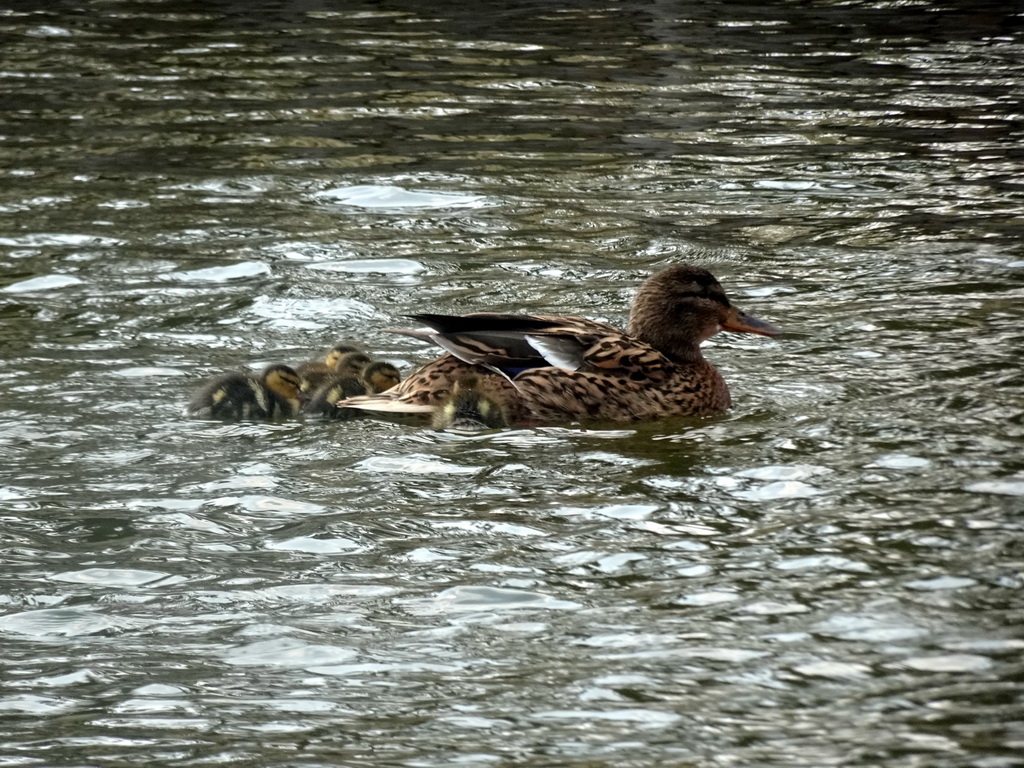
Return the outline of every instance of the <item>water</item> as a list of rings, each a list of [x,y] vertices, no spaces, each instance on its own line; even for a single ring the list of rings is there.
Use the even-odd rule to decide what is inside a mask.
[[[3,420],[0,430],[0,758],[4,765],[374,765],[1024,766],[1020,713],[1024,260],[1021,232],[1021,17],[1001,3],[546,3],[427,7],[416,4],[207,4],[116,1],[14,6],[0,13],[0,264]],[[732,386],[736,408],[722,419],[615,429],[542,428],[463,436],[385,422],[223,424],[183,420],[180,410],[197,381],[220,370],[298,359],[348,337],[407,370],[429,352],[414,340],[381,332],[411,311],[545,311],[623,322],[637,282],[676,261],[707,265],[743,308],[787,329],[777,340],[719,335],[706,349]]]

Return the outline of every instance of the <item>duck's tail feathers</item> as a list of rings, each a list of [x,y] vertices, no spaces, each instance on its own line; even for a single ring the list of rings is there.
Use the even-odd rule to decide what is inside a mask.
[[[435,411],[434,406],[407,402],[399,399],[371,395],[354,397],[339,401],[336,407],[343,408],[350,408],[388,413],[408,413],[431,414]]]
[[[436,332],[429,328],[419,329],[383,328],[382,332],[404,335],[410,337],[432,344],[437,344],[433,338]]]

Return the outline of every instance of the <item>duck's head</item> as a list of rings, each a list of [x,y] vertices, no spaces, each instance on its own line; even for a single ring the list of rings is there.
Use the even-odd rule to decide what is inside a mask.
[[[629,325],[630,334],[650,344],[666,355],[683,360],[698,357],[700,343],[722,330],[771,336],[781,333],[775,326],[743,312],[733,306],[717,279],[705,269],[688,265],[676,265],[656,273],[641,285],[632,306]]]
[[[343,376],[360,376],[365,368],[372,362],[370,357],[363,352],[358,350],[354,350],[340,355],[333,367],[334,371]]]
[[[344,356],[353,353],[361,353],[361,349],[356,345],[346,342],[342,342],[329,349],[324,359],[325,365],[331,369],[336,369],[338,364]]]
[[[383,361],[375,361],[366,366],[363,370],[361,376],[369,391],[374,394],[378,394],[392,388],[401,382],[400,372],[393,364]]]
[[[303,399],[302,388],[303,380],[293,368],[283,364],[273,364],[264,369],[260,377],[265,386],[272,391],[291,402],[298,402]]]

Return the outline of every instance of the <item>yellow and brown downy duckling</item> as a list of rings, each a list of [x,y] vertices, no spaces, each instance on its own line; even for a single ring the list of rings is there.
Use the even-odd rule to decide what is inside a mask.
[[[387,391],[400,384],[401,378],[398,369],[392,364],[385,361],[373,361],[361,371],[360,377],[366,386],[368,394],[377,394]]]
[[[308,414],[314,415],[336,420],[349,420],[360,415],[359,410],[336,407],[336,403],[347,398],[366,395],[368,391],[364,383],[360,378],[353,376],[340,377],[335,374],[334,378],[317,389],[303,405],[303,411]]]
[[[371,358],[365,353],[360,350],[353,350],[331,358],[333,366],[328,370],[310,367],[304,368],[306,374],[303,378],[303,392],[314,392],[333,384],[345,377],[360,378],[363,370],[372,363]]]
[[[730,302],[718,280],[704,268],[677,264],[650,276],[637,290],[626,331],[585,318],[481,313],[458,316],[423,314],[410,316],[427,328],[398,332],[437,344],[448,353],[420,367],[399,385],[381,394],[357,397],[341,403],[345,407],[392,413],[433,413],[448,396],[459,377],[475,373],[486,396],[506,409],[511,423],[561,423],[586,419],[626,422],[677,416],[705,416],[723,412],[732,405],[728,386],[716,368],[701,355],[700,344],[721,330],[770,336],[780,333],[773,325],[741,312]]]
[[[287,365],[275,364],[266,367],[260,374],[235,372],[222,375],[210,381],[197,391],[187,407],[188,415],[195,418],[234,420],[269,420],[296,416],[300,409],[302,379],[296,371]]]
[[[340,420],[350,419],[358,413],[352,409],[334,407],[338,401],[357,396],[380,393],[400,383],[400,374],[393,364],[382,361],[372,361],[363,353],[350,353],[342,358],[338,366],[339,370],[314,392],[303,408],[305,412]],[[342,373],[343,370],[356,373]],[[364,360],[370,364],[362,365]]]
[[[345,355],[356,354],[365,355],[358,346],[349,342],[341,342],[327,351],[322,359],[314,359],[305,361],[295,366],[295,370],[306,383],[305,390],[312,391],[318,389],[335,373],[340,362]]]
[[[474,374],[465,374],[455,381],[450,396],[439,405],[433,416],[432,426],[436,430],[450,429],[467,430],[498,429],[509,427],[509,419],[504,407],[482,390],[479,377]]]
[[[344,376],[360,377],[365,369],[374,361],[364,352],[360,350],[354,350],[338,357],[332,370],[332,376]]]

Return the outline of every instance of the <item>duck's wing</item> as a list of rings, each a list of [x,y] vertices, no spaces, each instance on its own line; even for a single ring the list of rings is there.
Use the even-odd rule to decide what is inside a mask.
[[[528,390],[561,389],[566,377],[581,371],[598,390],[594,397],[601,397],[603,390],[596,382],[615,378],[614,386],[641,389],[670,375],[674,364],[654,348],[609,325],[581,318],[476,313],[458,316],[423,314],[410,316],[424,327],[412,330],[389,329],[439,346],[449,353],[422,366],[397,386],[379,395],[352,398],[341,402],[340,406],[396,413],[432,413],[444,399],[460,376],[472,373],[485,377],[484,387],[517,417],[530,412],[531,396],[519,391],[525,377],[529,378]]]
[[[659,382],[670,376],[676,364],[656,349],[645,343],[630,337],[620,331],[593,339],[593,343],[581,354],[580,365],[574,370],[584,370],[619,377],[624,377],[636,382]]]
[[[589,366],[588,351],[608,336],[622,336],[621,331],[602,323],[581,318],[483,313],[465,315],[418,314],[409,316],[427,328],[410,330],[391,329],[397,332],[436,344],[463,362],[482,366],[511,379],[525,370],[552,366],[573,371]]]

